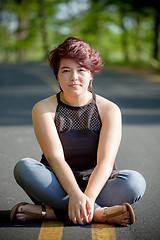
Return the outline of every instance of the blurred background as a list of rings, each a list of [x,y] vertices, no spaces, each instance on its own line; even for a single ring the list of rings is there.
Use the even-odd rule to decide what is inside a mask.
[[[116,103],[122,111],[123,129],[123,137],[117,159],[117,168],[124,169],[135,169],[145,177],[147,184],[146,194],[134,209],[136,214],[136,222],[132,228],[116,228],[117,239],[134,239],[160,240],[159,215],[160,190],[159,185],[154,183],[160,183],[160,143],[160,13],[160,0],[0,0],[0,179],[1,183],[0,188],[0,239],[18,239],[29,240],[37,238],[40,228],[27,226],[8,228],[12,225],[8,222],[9,210],[19,201],[30,201],[14,180],[13,169],[18,160],[25,157],[31,157],[38,160],[41,155],[41,150],[36,139],[32,125],[32,108],[35,103],[56,93],[60,89],[47,62],[48,52],[57,46],[67,37],[73,35],[88,41],[93,48],[99,50],[106,67],[101,73],[96,75],[94,83],[94,92]],[[72,232],[74,240],[83,235],[83,239],[90,239],[89,232],[81,232],[85,228],[76,228]],[[71,228],[65,228],[63,239],[69,239],[65,236],[71,236]],[[96,231],[101,228],[95,227]]]
[[[124,65],[151,68],[159,71],[160,67],[160,0],[146,0],[146,1],[132,0],[58,0],[0,0],[0,62],[8,62],[8,63],[32,61],[41,61],[47,59],[47,53],[59,44],[67,37],[73,35],[81,38],[89,42],[91,46],[99,50],[104,62],[108,65]]]

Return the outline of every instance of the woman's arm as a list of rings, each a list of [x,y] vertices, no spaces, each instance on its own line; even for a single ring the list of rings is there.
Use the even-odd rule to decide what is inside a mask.
[[[88,219],[88,214],[90,206],[88,197],[84,194],[83,194],[78,185],[71,169],[65,160],[64,155],[63,149],[58,135],[54,121],[55,113],[57,104],[55,96],[44,100],[36,104],[33,108],[32,113],[32,117],[35,134],[42,150],[50,165],[53,171],[57,177],[62,186],[69,195],[69,215],[70,219],[76,223],[82,224],[82,217],[87,223]],[[88,208],[85,207],[87,203]]]
[[[122,127],[121,118],[121,114],[120,110],[117,105],[113,104],[115,103],[110,102],[103,98],[99,97],[97,97],[97,103],[101,117],[102,125],[99,141],[99,143],[97,155],[97,165],[91,175],[86,189],[85,193],[90,199],[93,204],[108,179],[112,171],[115,160],[120,143],[121,139],[121,131]]]

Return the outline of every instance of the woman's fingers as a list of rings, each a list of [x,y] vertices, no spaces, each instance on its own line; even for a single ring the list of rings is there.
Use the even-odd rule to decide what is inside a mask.
[[[76,218],[78,223],[82,225],[84,224],[84,217],[81,210],[81,206],[80,208],[76,208]]]
[[[72,212],[71,220],[76,224],[77,224],[77,223],[82,225],[86,223],[87,221],[88,223],[88,218],[86,213],[86,209],[81,206],[79,208],[78,206],[75,210],[75,211]]]
[[[71,221],[72,220],[74,224],[77,224],[77,219],[74,212],[73,212],[72,217]]]
[[[88,223],[88,216],[86,207],[86,203],[84,206],[81,206],[81,218],[83,219],[83,223]]]
[[[82,208],[76,208],[75,211],[68,211],[70,212],[69,217],[70,220],[73,221],[74,224],[78,224],[82,225],[90,222],[89,218],[91,217],[87,214],[87,212],[86,208],[80,207]]]
[[[75,211],[73,210],[69,207],[68,210],[68,216],[71,221],[73,221],[74,224],[77,224],[77,221]]]
[[[69,201],[68,210],[68,216],[70,220],[72,220],[71,213],[70,203]]]
[[[83,224],[90,223],[92,221],[93,215],[93,210],[91,206],[87,201],[86,203],[82,205],[81,203],[79,208],[78,206],[76,209],[76,220],[78,224]]]
[[[82,217],[81,218],[80,208],[76,207],[74,208],[76,209],[68,209],[68,215],[70,220],[75,224],[79,223],[77,224],[83,224]]]
[[[86,206],[87,213],[88,217],[88,222],[91,222],[93,217],[93,213],[94,209],[93,211],[93,205],[92,207],[89,201],[87,201]]]
[[[78,195],[74,192],[70,197],[69,201],[68,210],[68,215],[70,220],[74,222],[72,223],[79,224],[83,224],[91,222],[93,217],[93,205],[90,201],[90,200],[86,195],[82,193],[83,194],[78,194]]]

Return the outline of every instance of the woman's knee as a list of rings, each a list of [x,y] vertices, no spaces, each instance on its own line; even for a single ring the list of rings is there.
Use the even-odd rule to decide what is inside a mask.
[[[31,163],[32,165],[34,160],[35,162],[35,160],[28,158],[23,158],[25,159],[20,159],[22,160],[18,161],[14,168],[14,176],[17,182],[17,183],[21,185],[21,183],[24,177],[25,178],[27,175],[27,168],[28,170],[31,165]]]
[[[132,197],[132,203],[133,203],[137,201],[144,195],[146,187],[146,182],[144,178],[139,172],[132,170],[126,170],[127,176],[126,187],[128,191]]]

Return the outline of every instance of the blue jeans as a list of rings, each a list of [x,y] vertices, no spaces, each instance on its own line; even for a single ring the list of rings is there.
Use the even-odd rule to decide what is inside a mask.
[[[17,182],[24,190],[33,201],[39,203],[44,203],[49,206],[66,211],[68,208],[69,196],[62,187],[50,167],[46,166],[39,162],[33,159],[29,158],[24,158],[17,163],[14,169],[14,175]],[[100,207],[108,206],[120,205],[125,202],[132,204],[139,200],[143,195],[145,191],[146,185],[145,180],[141,174],[135,171],[131,170],[114,170],[105,185],[96,199],[95,208]]]

